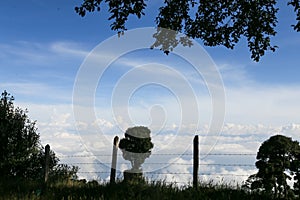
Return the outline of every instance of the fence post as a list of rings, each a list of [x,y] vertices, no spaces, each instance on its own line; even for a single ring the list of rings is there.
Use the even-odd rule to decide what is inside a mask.
[[[113,142],[113,146],[112,161],[111,168],[110,179],[110,183],[115,183],[116,171],[117,155],[118,145],[119,137],[117,136],[115,136]]]
[[[50,152],[50,146],[48,143],[45,147],[45,175],[44,180],[45,184],[47,184],[49,173],[49,168]]]
[[[197,134],[194,138],[193,143],[193,187],[197,189],[198,185],[198,177],[199,161],[199,141],[198,136]]]

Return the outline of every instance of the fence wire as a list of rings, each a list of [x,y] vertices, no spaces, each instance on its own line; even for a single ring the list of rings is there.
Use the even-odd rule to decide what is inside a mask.
[[[201,153],[198,155],[203,156],[256,156],[256,154],[252,153],[205,153]],[[83,157],[112,157],[112,155],[110,154],[97,154],[95,155],[63,155],[59,156],[62,158],[66,158]],[[191,153],[184,153],[180,154],[172,153],[162,153],[160,154],[153,154],[150,156],[193,156],[193,154]],[[122,154],[117,154],[118,156],[122,156]]]
[[[227,176],[240,177],[247,177],[252,174],[248,174],[226,173],[221,173],[213,172],[215,173],[207,172],[201,172],[201,166],[214,167],[238,167],[251,169],[255,169],[255,164],[235,163],[205,163],[201,162],[201,158],[199,164],[200,168],[200,172],[197,174],[200,176],[211,176],[218,177],[222,176],[223,177]],[[204,153],[200,153],[199,156],[205,156],[204,160],[209,156],[226,156],[230,157],[237,156],[257,156],[253,153]],[[142,166],[157,165],[180,166],[186,166],[193,167],[193,163],[189,163],[167,162],[145,162]],[[63,164],[79,166],[94,165],[102,165],[110,169],[111,162],[67,162]],[[77,158],[87,158],[112,157],[112,154],[100,154],[96,155],[64,155],[59,157],[66,159]],[[192,175],[192,172],[175,172],[169,171],[165,172],[157,171],[158,170],[150,172],[144,172],[144,174],[151,175]],[[97,171],[98,170],[92,171],[80,171],[79,169],[78,174],[82,175],[87,174],[105,174],[109,176],[111,170]],[[162,153],[160,154],[153,154],[150,156],[179,156],[177,157],[184,156],[193,156],[193,153],[184,153],[180,154],[176,153]],[[129,162],[117,162],[118,166],[123,164],[128,165],[131,163]],[[120,176],[123,172],[117,170]],[[123,155],[121,154],[117,154],[118,157]],[[174,181],[178,184],[179,182]]]

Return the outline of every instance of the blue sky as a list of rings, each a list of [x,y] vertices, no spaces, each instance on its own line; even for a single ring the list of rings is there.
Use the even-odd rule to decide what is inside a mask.
[[[1,35],[0,39],[1,57],[0,61],[2,78],[3,88],[8,90],[20,100],[39,103],[44,102],[55,104],[55,102],[71,102],[74,80],[77,72],[86,55],[98,44],[114,34],[110,29],[110,23],[107,19],[108,15],[104,5],[101,13],[88,14],[83,18],[74,13],[74,6],[79,5],[81,1],[45,1],[31,0],[24,2],[1,2]],[[299,83],[299,74],[297,54],[300,47],[299,35],[290,27],[294,22],[294,15],[290,7],[280,2],[279,23],[277,28],[278,34],[273,40],[273,44],[278,45],[279,49],[274,53],[267,53],[258,64],[252,61],[245,41],[241,41],[234,50],[229,50],[222,47],[204,47],[218,66],[223,77],[224,85],[232,87],[249,87],[248,83],[252,83],[251,87],[285,87],[297,87]],[[127,25],[128,29],[141,27],[154,26],[153,22],[159,6],[159,1],[150,1],[145,14],[141,21],[132,16]],[[163,62],[168,62],[173,59],[157,52],[156,57],[161,57]],[[54,95],[43,95],[44,87],[56,94]],[[144,54],[145,58],[152,59],[145,53],[139,53],[139,58]]]
[[[120,129],[124,131],[130,124],[121,116],[112,116],[111,109],[111,97],[115,85],[121,80],[122,76],[138,65],[153,63],[163,65],[177,70],[187,77],[196,93],[198,105],[200,126],[196,132],[205,135],[212,116],[210,93],[203,83],[203,77],[194,76],[188,64],[174,55],[167,56],[157,50],[145,50],[134,51],[122,56],[112,64],[98,86],[95,95],[95,110],[97,118],[94,124],[77,123],[73,116],[72,104],[73,90],[77,74],[86,57],[99,44],[115,34],[110,28],[110,24],[105,6],[101,9],[105,12],[88,14],[83,18],[75,14],[74,7],[80,4],[80,0],[73,1],[59,0],[48,1],[42,0],[29,0],[25,1],[0,1],[0,72],[1,76],[0,85],[1,91],[6,90],[16,97],[16,104],[29,110],[29,116],[37,122],[43,144],[50,143],[60,155],[71,153],[81,153],[74,150],[80,141],[76,131],[81,128],[86,131],[94,128],[95,123],[105,132],[122,135]],[[281,133],[299,140],[300,126],[300,70],[299,66],[300,36],[292,28],[295,16],[291,8],[280,2],[279,7],[277,34],[271,41],[280,48],[274,53],[269,52],[257,63],[251,60],[246,42],[242,39],[233,51],[222,47],[204,47],[215,63],[223,80],[226,98],[224,126],[217,145],[214,150],[231,152],[238,151],[256,152],[259,144],[273,134]],[[162,141],[168,141],[170,137],[170,132],[178,130],[178,124],[180,120],[180,106],[176,97],[168,87],[154,84],[142,87],[134,93],[129,101],[129,107],[132,119],[140,124],[162,123],[166,126],[164,135],[160,135],[159,129],[155,131],[157,143],[162,142],[160,148],[164,147]],[[149,1],[145,16],[140,20],[130,16],[127,26],[128,30],[154,26],[154,20],[161,1]],[[188,136],[193,135],[193,124],[183,124],[183,129]],[[143,72],[142,79],[157,75],[154,70],[147,73]],[[92,146],[93,137],[89,134],[85,142]],[[203,148],[206,149],[204,141],[210,141],[209,137],[203,137]],[[180,145],[179,151],[185,150],[186,142]],[[113,52],[116,47],[112,46],[108,51]],[[238,173],[246,173],[241,169],[237,169]],[[166,72],[162,77],[170,78]],[[217,162],[212,159],[208,162]],[[96,147],[100,145],[95,143]]]
[[[84,18],[79,17],[74,11],[74,6],[79,5],[80,1],[43,1],[31,0],[24,2],[1,2],[1,36],[2,56],[8,56],[1,60],[2,71],[5,65],[6,80],[10,79],[11,76],[20,80],[27,79],[32,72],[41,73],[39,77],[52,74],[71,77],[75,75],[77,68],[74,66],[83,59],[79,57],[76,64],[74,57],[65,57],[61,60],[56,59],[46,63],[38,63],[27,57],[27,60],[25,53],[36,53],[40,48],[44,48],[43,56],[47,56],[47,48],[55,43],[68,43],[84,50],[88,52],[100,42],[114,34],[109,28],[110,22],[106,20],[109,15],[105,12],[89,14]],[[216,63],[227,63],[242,68],[250,78],[258,82],[266,84],[299,84],[299,71],[297,68],[297,53],[299,49],[299,35],[294,31],[290,25],[294,23],[294,14],[289,7],[280,2],[279,23],[277,28],[278,32],[277,36],[273,39],[273,43],[281,47],[274,53],[267,53],[258,64],[250,60],[248,50],[244,41],[238,44],[235,50],[228,50],[222,47],[205,47]],[[146,15],[141,20],[131,17],[127,25],[128,29],[147,26],[153,26],[155,15],[160,4],[151,2],[146,11]],[[5,51],[13,47],[18,49],[10,49],[10,51],[25,51],[16,55]],[[24,56],[20,59],[12,58],[16,56]],[[9,59],[14,60],[13,64]]]

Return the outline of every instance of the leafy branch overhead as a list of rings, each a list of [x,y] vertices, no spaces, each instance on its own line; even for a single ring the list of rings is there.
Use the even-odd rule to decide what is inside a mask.
[[[171,30],[182,33],[193,39],[200,39],[208,46],[217,46],[222,45],[232,50],[242,37],[246,38],[252,59],[258,61],[264,55],[266,51],[274,51],[278,47],[271,44],[271,37],[276,35],[275,28],[278,22],[277,17],[278,8],[275,0],[266,0],[262,1],[254,0],[234,0],[222,1],[214,0],[206,1],[184,0],[165,0],[163,4],[159,9],[159,13],[155,21],[157,27],[165,28]],[[130,15],[136,16],[140,19],[142,15],[145,15],[144,11],[146,7],[146,1],[138,0],[84,0],[79,7],[75,7],[75,11],[83,18],[87,12],[101,11],[101,3],[104,2],[108,5],[108,12],[111,14],[108,20],[112,20],[111,29],[123,33],[126,29],[126,23]],[[163,32],[158,29],[156,36],[156,44],[153,46],[159,46],[167,53],[180,44],[187,46],[186,39],[177,39],[175,35],[169,36],[167,46],[163,40],[157,38],[167,38],[162,36]],[[286,3],[293,7],[296,17],[296,23],[292,25],[295,31],[300,32],[300,0],[291,0]]]

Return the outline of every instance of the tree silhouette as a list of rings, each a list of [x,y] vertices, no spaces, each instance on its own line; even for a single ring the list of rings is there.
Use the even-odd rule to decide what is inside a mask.
[[[15,98],[5,91],[1,94],[0,105],[0,170],[2,175],[0,177],[0,187],[9,179],[20,179],[40,181],[44,179],[45,154],[44,149],[40,142],[40,138],[37,132],[36,123],[30,120],[27,115],[28,111],[20,109],[19,107],[15,108],[13,102]],[[53,176],[57,177],[63,173],[71,173],[76,174],[76,168],[64,167],[63,169],[58,163],[59,159],[55,155],[54,151],[50,151],[49,167],[51,179]]]
[[[257,154],[257,158],[256,167],[258,168],[258,172],[248,178],[247,183],[251,190],[260,190],[265,192],[269,194],[273,194],[275,198],[281,198],[288,199],[293,196],[294,196],[294,192],[287,183],[287,179],[289,180],[293,180],[293,176],[296,172],[296,176],[294,177],[296,189],[299,184],[299,180],[297,180],[297,175],[299,175],[299,153],[300,147],[298,142],[294,141],[290,138],[285,136],[280,135],[276,135],[271,137],[267,140],[261,145]]]
[[[5,91],[1,94],[0,109],[0,169],[4,176],[9,178],[14,177],[25,178],[30,179],[39,175],[42,176],[43,160],[44,155],[42,151],[42,146],[40,145],[39,136],[36,132],[35,122],[29,121],[27,114],[27,110],[23,110],[20,108],[15,108],[13,104],[14,97]],[[53,166],[57,163],[57,159],[53,159]]]
[[[276,1],[272,0],[266,0],[262,1],[250,0],[232,1],[234,0],[224,1],[213,0],[207,1],[183,0],[165,0],[163,4],[159,9],[159,13],[155,20],[158,27],[185,33],[188,37],[201,39],[205,45],[212,46],[222,45],[231,49],[237,44],[242,37],[246,38],[252,59],[258,61],[268,50],[275,51],[277,46],[271,45],[271,37],[276,35],[277,15],[278,10]],[[108,4],[108,10],[111,15],[108,19],[113,21],[110,29],[123,33],[126,29],[125,25],[130,15],[133,15],[141,18],[147,5],[144,0],[117,0],[111,1],[105,0],[104,2]],[[185,36],[177,38],[175,34],[170,34],[158,28],[157,32],[154,36],[156,39],[154,46],[161,46],[163,50],[167,53],[177,46],[179,42],[184,45],[192,45]],[[82,4],[78,7],[75,7],[75,11],[82,17],[88,12],[101,11],[100,7],[103,0],[82,0]],[[295,31],[300,32],[300,0],[290,0],[286,3],[293,7],[296,14],[296,24],[292,25]]]
[[[151,137],[150,135],[151,131],[146,127],[142,126],[138,126],[136,127],[128,128],[125,133],[125,138],[121,139],[119,144],[119,148],[121,149],[123,154],[123,158],[131,162],[132,168],[131,170],[127,170],[127,172],[138,173],[142,172],[141,166],[144,162],[146,158],[148,158],[151,154],[151,150],[154,146],[152,142],[151,141]]]
[[[294,157],[293,161],[291,163],[290,169],[291,171],[294,175],[294,183],[293,187],[295,195],[298,195],[296,196],[300,197],[300,148],[298,145],[293,151],[292,153]]]

